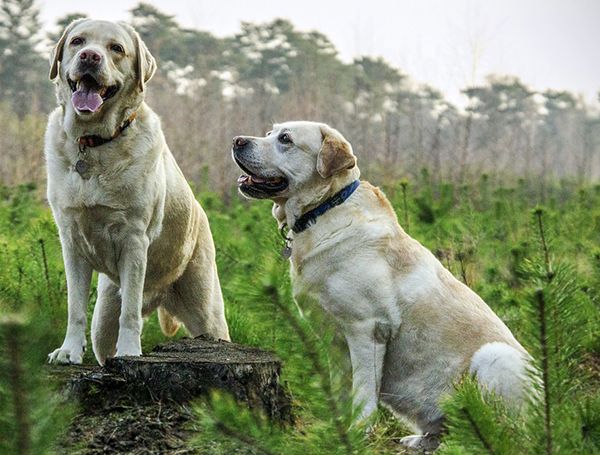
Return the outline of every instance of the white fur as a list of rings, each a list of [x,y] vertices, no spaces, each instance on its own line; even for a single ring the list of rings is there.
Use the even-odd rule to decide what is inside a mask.
[[[160,306],[164,309],[161,321],[172,330],[181,321],[193,336],[204,334],[229,340],[215,260],[215,251],[206,216],[192,193],[166,144],[157,115],[143,101],[143,88],[154,70],[154,60],[133,29],[126,25],[100,21],[82,20],[69,25],[54,52],[51,76],[57,76],[57,95],[60,106],[50,115],[46,134],[45,147],[48,175],[48,197],[59,231],[65,267],[68,293],[68,325],[63,345],[48,355],[51,363],[81,363],[86,343],[86,317],[90,283],[93,269],[99,272],[98,295],[92,322],[92,340],[95,354],[100,365],[110,356],[141,355],[142,317]],[[121,87],[114,98],[107,100],[98,112],[92,114],[78,113],[70,102],[71,90],[65,79],[78,77],[77,57],[83,48],[69,45],[74,36],[85,37],[85,45],[103,54],[103,65],[99,74],[107,84],[119,83]],[[86,161],[90,168],[89,178],[84,178],[75,171],[74,164],[79,158],[77,138],[83,135],[110,137],[132,112],[138,113],[135,122],[111,142],[86,150]],[[110,52],[110,43],[122,43],[126,52],[124,56]]]
[[[411,437],[404,442],[413,447],[428,447],[438,441],[444,418],[438,404],[441,398],[452,391],[455,381],[469,370],[475,372],[482,382],[508,398],[515,397],[526,381],[522,373],[527,354],[505,325],[475,293],[449,273],[432,253],[403,231],[390,204],[378,189],[363,181],[354,194],[344,203],[327,211],[308,229],[292,236],[291,274],[295,298],[314,298],[335,317],[347,341],[351,359],[355,405],[361,409],[360,418],[367,419],[375,411],[380,400],[395,413],[412,421],[418,429],[428,435]],[[259,176],[285,176],[289,182],[288,189],[268,196],[275,202],[273,213],[280,226],[293,226],[298,217],[319,204],[359,177],[360,172],[348,156],[327,157],[330,162],[350,163],[330,177],[323,177],[320,162],[324,153],[352,154],[352,150],[340,133],[325,125],[309,122],[289,122],[274,126],[272,134],[266,138],[244,137],[250,144],[243,150],[234,151],[234,156],[247,169]],[[281,144],[278,138],[283,132],[288,134],[294,144]],[[324,149],[333,142],[333,150]]]
[[[527,368],[529,361],[529,357],[522,352],[507,344],[502,342],[492,342],[484,345],[473,355],[469,369],[469,373],[476,376],[477,381],[512,404],[518,404],[524,400],[527,390],[523,387],[527,382],[528,375]]]

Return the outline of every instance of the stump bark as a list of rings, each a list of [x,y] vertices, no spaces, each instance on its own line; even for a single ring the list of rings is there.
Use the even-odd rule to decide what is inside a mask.
[[[193,339],[183,339],[162,344],[149,353],[140,357],[124,357],[108,359],[104,367],[85,368],[82,373],[81,366],[76,370],[77,374],[67,381],[67,391],[78,398],[84,407],[106,406],[111,403],[144,404],[162,401],[184,403],[207,394],[214,389],[230,392],[239,402],[246,403],[248,407],[261,410],[272,419],[283,421],[291,421],[291,399],[279,382],[282,362],[272,353],[256,348],[203,337]]]

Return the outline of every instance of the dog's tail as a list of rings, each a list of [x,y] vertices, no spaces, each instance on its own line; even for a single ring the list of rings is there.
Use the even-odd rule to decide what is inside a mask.
[[[483,345],[471,358],[470,374],[475,374],[479,382],[505,399],[512,407],[519,407],[534,390],[532,380],[528,375],[531,357],[524,350],[520,351],[504,342],[491,342]]]
[[[163,307],[159,305],[158,310],[158,318],[160,327],[163,334],[170,337],[176,334],[180,326],[180,322],[173,316]]]

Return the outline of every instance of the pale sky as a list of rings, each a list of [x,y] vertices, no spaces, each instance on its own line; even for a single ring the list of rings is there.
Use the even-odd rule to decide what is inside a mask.
[[[600,84],[600,0],[360,0],[252,0],[146,0],[165,13],[175,15],[181,26],[209,31],[219,36],[231,35],[240,30],[241,21],[264,22],[280,17],[289,19],[300,31],[317,30],[327,35],[337,48],[343,60],[348,61],[359,55],[381,56],[420,83],[427,83],[440,90],[454,103],[464,104],[459,89],[473,82],[480,83],[488,73],[519,75],[522,81],[536,89],[551,88],[579,93],[596,106]],[[121,20],[129,18],[129,11],[139,0],[41,0],[41,17],[46,27],[53,26],[56,19],[69,12],[82,12],[99,19]]]

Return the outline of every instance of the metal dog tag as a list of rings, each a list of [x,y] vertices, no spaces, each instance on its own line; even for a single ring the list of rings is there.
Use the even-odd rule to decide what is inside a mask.
[[[286,245],[281,251],[281,255],[283,259],[287,260],[291,257],[292,251],[291,247],[290,247]]]
[[[86,161],[82,160],[78,160],[75,165],[75,170],[82,176],[88,169],[88,165]]]

